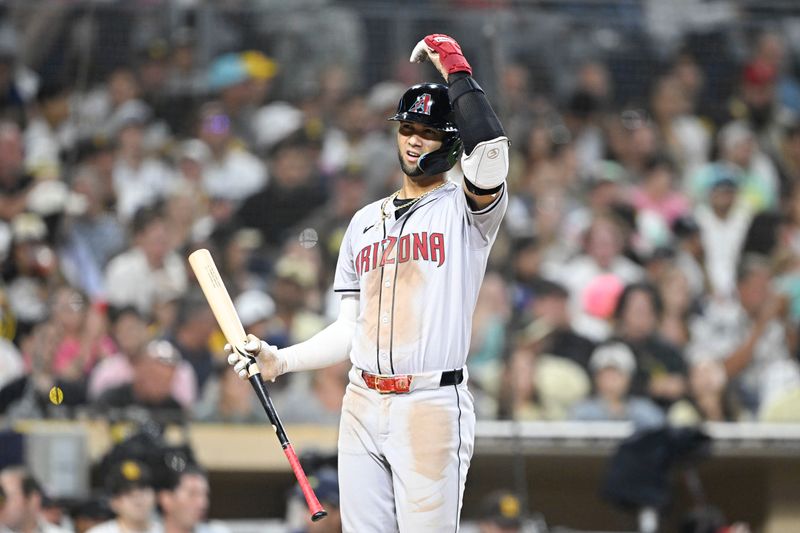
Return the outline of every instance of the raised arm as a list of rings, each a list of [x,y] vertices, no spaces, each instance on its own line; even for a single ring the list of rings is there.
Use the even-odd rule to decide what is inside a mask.
[[[480,210],[492,203],[503,188],[508,171],[509,159],[508,153],[509,141],[499,120],[480,85],[471,77],[472,70],[456,41],[451,37],[441,34],[433,34],[427,36],[415,46],[410,60],[414,62],[431,61],[449,84],[449,97],[454,109],[455,119],[464,147],[461,164],[464,175],[464,190],[474,210]]]

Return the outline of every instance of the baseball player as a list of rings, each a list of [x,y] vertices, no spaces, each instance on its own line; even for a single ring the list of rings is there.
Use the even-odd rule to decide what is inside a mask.
[[[432,61],[448,85],[428,83],[413,86],[404,93],[396,111],[398,158],[404,174],[402,187],[392,195],[362,208],[352,217],[340,250],[333,288],[342,296],[339,318],[334,323],[306,342],[278,350],[252,335],[243,349],[256,357],[263,376],[269,380],[286,372],[315,369],[349,358],[353,365],[343,403],[338,446],[342,519],[344,532],[457,532],[463,492],[473,450],[475,421],[473,399],[467,387],[467,356],[473,312],[490,251],[507,206],[508,139],[456,41],[447,35],[433,34],[420,41],[413,50],[411,62]],[[460,157],[464,178],[461,187],[444,177]],[[230,362],[241,377],[246,377],[246,362],[227,347]]]

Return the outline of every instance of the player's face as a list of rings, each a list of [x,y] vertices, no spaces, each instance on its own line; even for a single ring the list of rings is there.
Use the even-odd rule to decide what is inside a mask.
[[[398,156],[403,173],[412,178],[422,176],[423,172],[418,166],[419,159],[422,155],[436,150],[441,147],[444,136],[443,132],[420,123],[402,121],[399,127],[397,136],[398,146]]]

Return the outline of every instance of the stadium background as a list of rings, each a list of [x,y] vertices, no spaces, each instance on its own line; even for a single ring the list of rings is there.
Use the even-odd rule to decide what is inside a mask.
[[[512,139],[511,205],[492,259],[476,315],[470,364],[481,423],[463,513],[472,522],[485,515],[484,499],[494,489],[508,489],[521,497],[523,514],[570,528],[636,530],[637,510],[623,510],[602,490],[614,450],[634,429],[653,425],[653,417],[588,422],[575,406],[593,394],[594,346],[620,337],[638,363],[632,391],[656,405],[655,418],[679,427],[697,427],[713,438],[709,449],[667,471],[663,455],[646,468],[665,473],[670,504],[659,506],[665,530],[675,530],[693,509],[714,504],[730,522],[745,521],[756,530],[788,532],[797,521],[800,420],[797,327],[800,310],[797,181],[800,177],[800,86],[796,77],[800,47],[800,7],[789,1],[325,1],[141,1],[13,1],[0,4],[1,201],[3,365],[0,374],[4,423],[2,464],[24,459],[57,502],[102,495],[105,456],[128,436],[174,448],[158,467],[177,468],[193,455],[210,471],[212,519],[281,521],[293,480],[251,394],[220,367],[220,340],[181,259],[198,246],[213,249],[245,320],[278,345],[305,339],[336,315],[329,291],[338,240],[353,210],[396,189],[399,183],[389,127],[383,122],[406,85],[436,78],[432,67],[409,65],[406,57],[419,38],[436,31],[457,37]],[[306,459],[311,470],[335,451],[336,399],[343,389],[344,366],[275,384],[276,402],[298,449],[318,453]],[[138,350],[151,338],[168,338],[181,355],[156,361],[173,382],[177,409],[109,408],[101,393],[142,372],[136,360],[154,358]],[[612,311],[625,284],[648,281],[665,304],[654,328],[671,346],[660,365],[646,367],[647,352]],[[732,319],[708,305],[746,309],[739,283],[766,271],[772,288],[760,293],[770,310]],[[748,334],[771,355],[747,360],[737,379],[720,379],[719,362],[745,344]],[[610,267],[594,269],[587,230],[622,244]],[[145,245],[167,265],[154,275],[116,256]],[[708,209],[716,190],[731,193],[736,209],[728,224],[709,222]],[[559,305],[570,309],[571,343],[554,341]],[[624,370],[628,355],[617,343],[603,364]],[[48,402],[53,384],[65,391],[62,405]],[[671,379],[664,390],[651,385],[665,374]],[[681,435],[661,433],[663,447]],[[758,385],[736,381],[757,373]],[[113,356],[117,366],[98,367]]]

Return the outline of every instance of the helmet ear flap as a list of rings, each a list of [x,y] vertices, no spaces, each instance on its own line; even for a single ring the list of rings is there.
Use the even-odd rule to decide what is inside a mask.
[[[450,170],[457,162],[463,151],[463,143],[458,133],[451,133],[445,138],[441,147],[435,151],[424,154],[420,157],[417,164],[420,169],[426,175],[434,175],[441,174]]]

